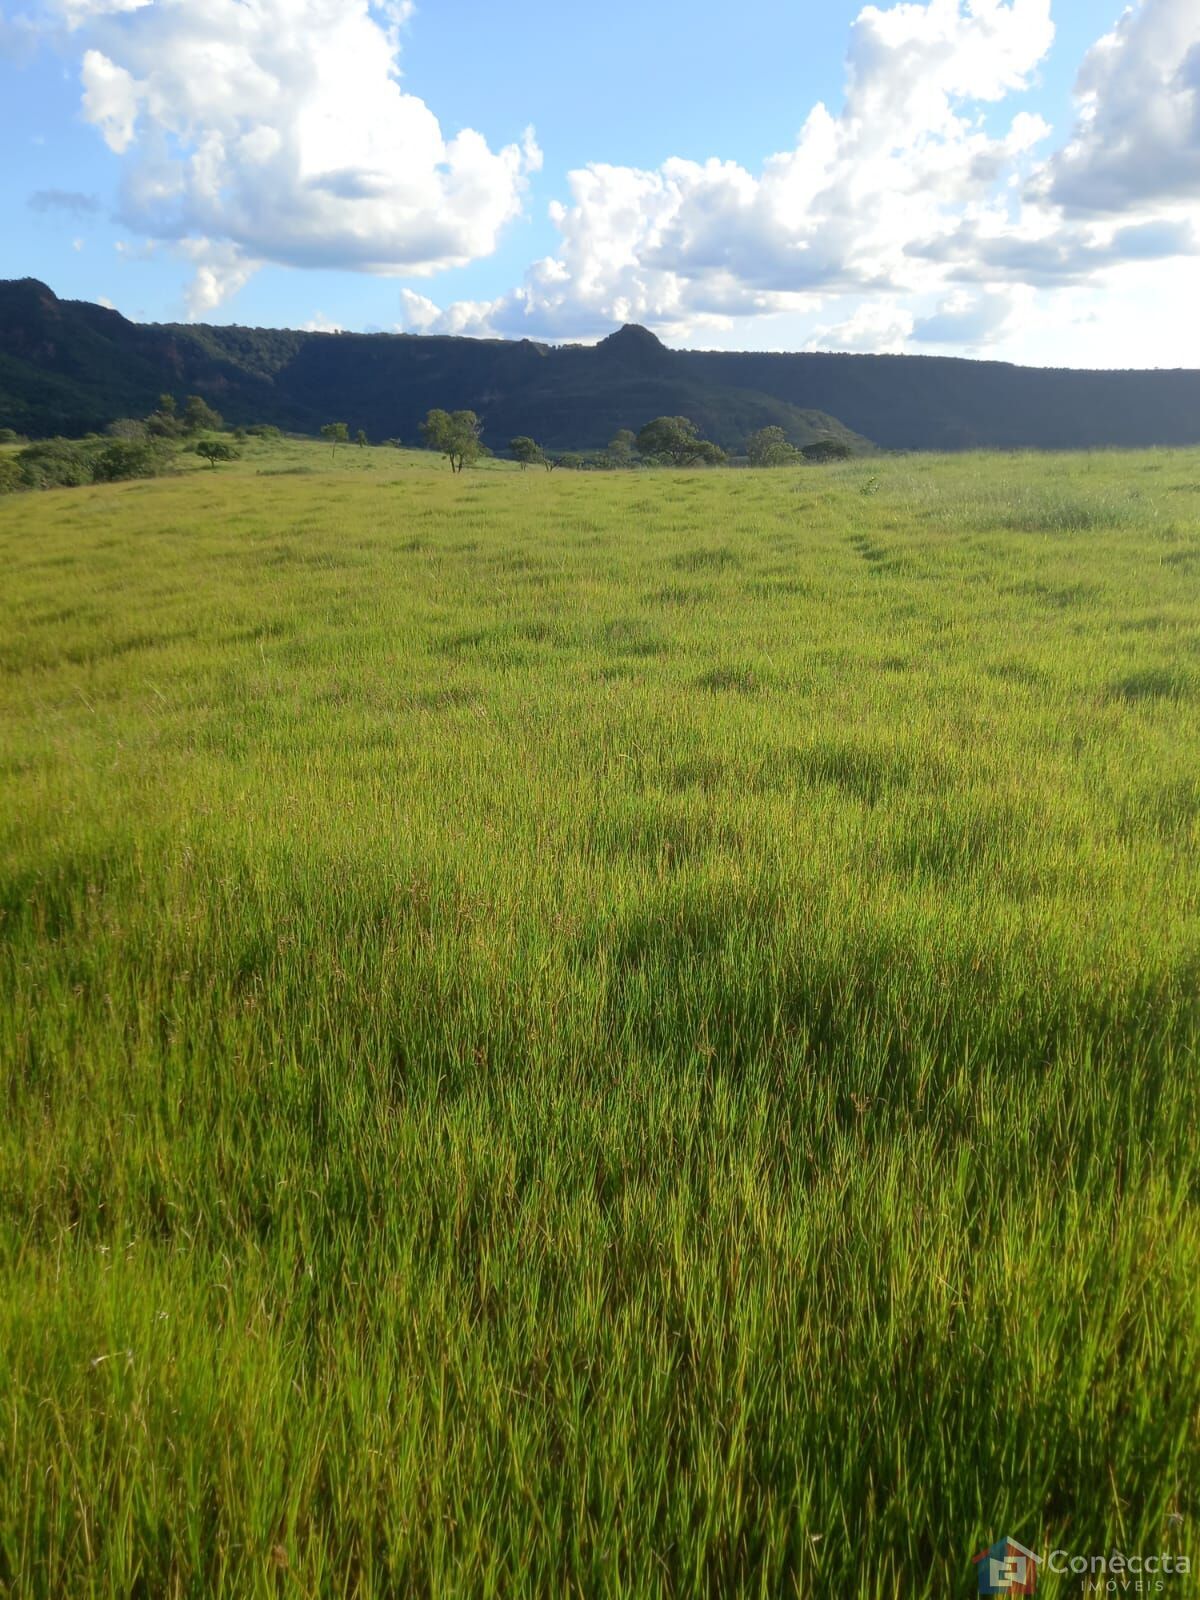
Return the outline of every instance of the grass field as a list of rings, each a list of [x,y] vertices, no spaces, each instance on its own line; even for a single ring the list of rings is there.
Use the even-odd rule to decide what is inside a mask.
[[[1006,1533],[1038,1550],[1200,1553],[1200,1074],[1200,454],[876,459],[823,470],[544,475],[495,464],[457,478],[427,456],[291,444],[212,473],[0,501],[0,1051],[0,1592],[16,1596],[929,1597],[974,1594],[973,1553]],[[1078,1592],[1080,1580],[1043,1572],[1041,1596]]]

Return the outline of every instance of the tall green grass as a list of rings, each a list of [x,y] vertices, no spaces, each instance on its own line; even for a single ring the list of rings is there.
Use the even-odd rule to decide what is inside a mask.
[[[770,473],[521,474],[497,465],[455,478],[423,456],[284,446],[223,471],[0,503],[0,1052],[0,1591],[17,1596],[944,1596],[974,1593],[973,1552],[1006,1533],[1033,1547],[1194,1553],[1200,1460],[1200,1223],[1197,1152],[1200,937],[1200,455],[912,458]]]

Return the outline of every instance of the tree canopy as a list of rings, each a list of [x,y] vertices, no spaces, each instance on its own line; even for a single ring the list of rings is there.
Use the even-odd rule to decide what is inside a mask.
[[[183,414],[183,427],[189,434],[203,431],[219,431],[223,426],[223,418],[202,397],[192,394],[187,397]]]
[[[631,429],[620,429],[607,446],[607,454],[612,466],[622,467],[632,465],[636,454],[637,438]]]
[[[468,410],[461,410],[451,413],[439,408],[429,411],[420,431],[426,446],[446,456],[453,472],[461,472],[465,466],[473,463],[486,452],[480,437],[482,424],[475,412]]]
[[[348,424],[344,421],[326,423],[321,428],[321,437],[331,444],[333,456],[336,456],[336,449],[338,445],[348,443],[349,439],[349,431]]]
[[[202,440],[195,447],[196,454],[207,461],[210,466],[215,468],[217,463],[237,459],[239,453],[233,444],[223,440]]]
[[[182,424],[177,414],[176,398],[168,392],[160,395],[156,409],[146,419],[145,425],[149,433],[156,437],[163,438],[177,437],[182,432]]]
[[[788,440],[782,428],[777,426],[769,426],[756,431],[747,441],[746,450],[751,465],[755,467],[771,467],[788,465],[800,460],[800,453]]]
[[[700,438],[696,425],[686,417],[663,417],[653,420],[640,430],[636,439],[637,448],[641,456],[677,467],[684,467],[698,463],[718,464],[726,458],[720,447],[710,441]]]
[[[544,461],[544,453],[540,445],[529,436],[522,435],[513,438],[510,442],[510,451],[516,461],[520,463],[523,471],[530,465],[539,464]]]
[[[817,440],[801,449],[803,457],[810,462],[819,463],[850,459],[855,452],[843,441],[831,438]]]

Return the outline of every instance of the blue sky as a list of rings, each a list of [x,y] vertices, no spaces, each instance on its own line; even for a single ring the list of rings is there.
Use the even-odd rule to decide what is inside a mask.
[[[490,3],[328,0],[0,0],[0,119],[12,159],[0,173],[6,217],[0,276],[37,275],[62,295],[107,301],[137,320],[183,319],[592,339],[624,320],[641,320],[677,346],[914,350],[1072,365],[1200,365],[1200,333],[1191,332],[1200,245],[1200,0],[877,0],[761,0],[740,18],[706,0],[611,1],[597,10],[529,0],[516,12]]]

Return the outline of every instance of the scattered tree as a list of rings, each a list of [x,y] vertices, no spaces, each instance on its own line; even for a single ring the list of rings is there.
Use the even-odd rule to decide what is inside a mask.
[[[520,465],[523,471],[530,465],[544,463],[545,457],[542,448],[529,436],[517,436],[510,441],[510,451],[515,459]]]
[[[157,437],[168,438],[178,437],[182,430],[181,424],[177,414],[176,400],[172,394],[165,393],[159,396],[157,409],[146,418],[146,427],[149,433]]]
[[[787,465],[800,460],[800,453],[787,439],[783,429],[777,426],[768,426],[759,430],[748,439],[746,448],[751,467],[774,467]]]
[[[357,432],[355,438],[355,443],[360,449],[368,446],[369,442],[366,432],[360,428]]]
[[[714,443],[700,438],[695,424],[685,417],[664,417],[649,422],[637,435],[636,442],[639,453],[644,457],[677,467],[684,467],[701,462],[714,465],[725,461],[725,453]]]
[[[851,459],[854,453],[850,446],[840,440],[825,437],[803,447],[801,453],[808,462],[821,463]]]
[[[632,430],[622,429],[617,432],[606,449],[610,464],[616,467],[627,467],[633,465],[637,447],[637,438]]]
[[[15,430],[9,427],[0,428],[0,444],[13,444],[18,443],[20,437]]]
[[[190,434],[206,431],[220,431],[223,426],[223,418],[202,397],[192,394],[186,398],[183,416],[183,426],[185,431]]]
[[[420,429],[422,437],[427,447],[448,457],[453,473],[461,473],[465,466],[473,463],[486,452],[480,437],[482,425],[476,414],[468,409],[449,413],[439,408],[430,411]]]
[[[218,462],[227,462],[238,458],[239,453],[231,443],[223,440],[202,440],[195,447],[195,453],[208,462],[214,469]]]
[[[344,444],[349,442],[349,433],[348,424],[344,422],[330,422],[321,427],[321,437],[331,444],[333,458],[335,458],[338,444]]]

